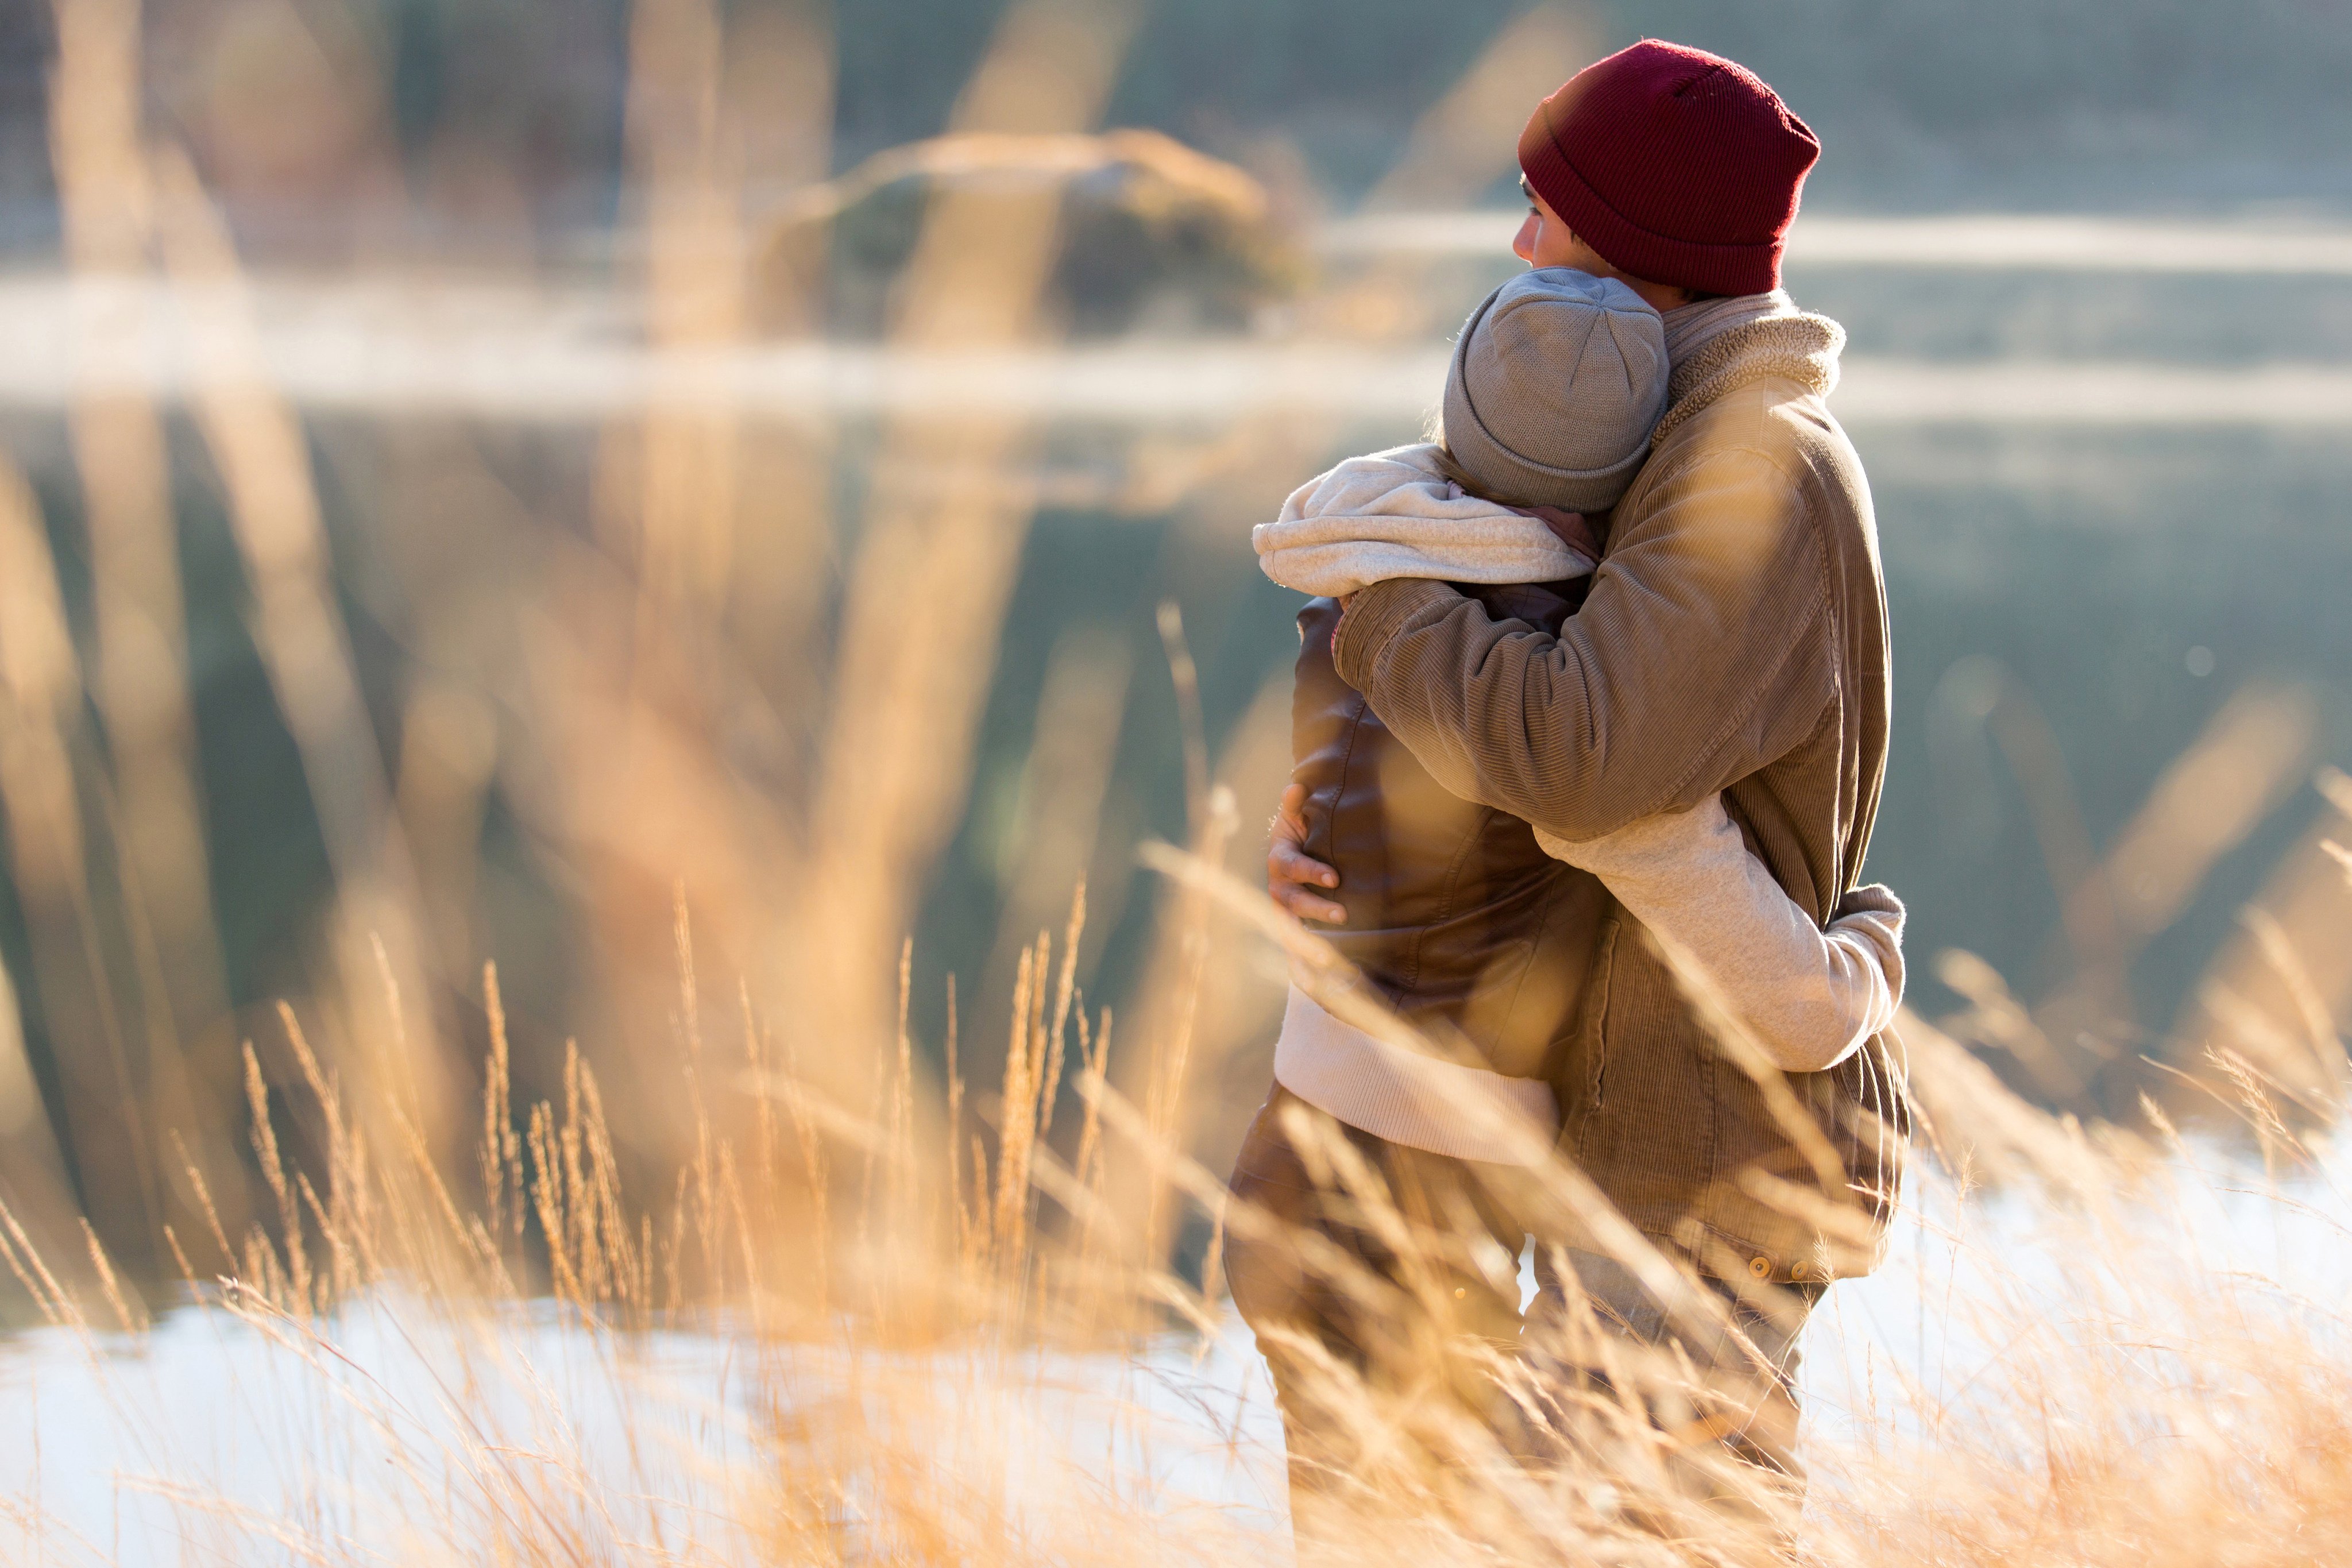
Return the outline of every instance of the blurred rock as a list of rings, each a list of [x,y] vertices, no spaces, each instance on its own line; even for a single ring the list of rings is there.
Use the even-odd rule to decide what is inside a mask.
[[[848,336],[879,336],[889,321],[892,291],[912,254],[933,196],[942,191],[1006,201],[1007,221],[1023,221],[1041,190],[1061,190],[1062,246],[1052,285],[1053,308],[1074,335],[1100,337],[1137,331],[1229,331],[1241,329],[1297,291],[1306,276],[1306,247],[1275,216],[1265,188],[1246,172],[1149,130],[1119,130],[1098,135],[950,135],[887,150],[834,181],[808,188],[770,219],[755,253],[752,293],[754,318],[766,331],[799,331],[814,324]]]

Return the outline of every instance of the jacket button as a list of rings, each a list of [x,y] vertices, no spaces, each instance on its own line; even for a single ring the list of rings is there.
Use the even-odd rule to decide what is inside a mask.
[[[1772,1271],[1769,1258],[1759,1256],[1751,1259],[1748,1265],[1748,1269],[1752,1276],[1759,1279],[1767,1279]]]

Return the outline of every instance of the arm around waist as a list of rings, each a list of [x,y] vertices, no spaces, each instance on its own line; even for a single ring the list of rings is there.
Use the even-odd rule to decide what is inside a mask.
[[[1591,840],[1571,843],[1538,829],[1538,839],[1553,857],[1592,872],[1636,920],[1661,940],[1678,968],[1687,966],[1746,1026],[1772,1065],[1786,1071],[1819,1071],[1832,1068],[1892,1023],[1904,989],[1903,906],[1885,887],[1860,888],[1847,895],[1826,932],[1792,901],[1747,846],[1717,795],[1686,812],[1656,815]]]

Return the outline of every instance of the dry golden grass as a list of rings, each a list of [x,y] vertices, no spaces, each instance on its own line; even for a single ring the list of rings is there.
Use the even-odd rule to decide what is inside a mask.
[[[1279,1476],[1220,1280],[1226,1238],[1268,1230],[1196,1161],[1206,1069],[1254,1027],[1244,960],[1277,953],[1366,1028],[1397,1027],[1315,941],[1226,874],[1240,808],[1206,752],[1180,620],[1161,623],[1186,721],[1190,846],[1150,852],[1170,891],[1147,981],[1118,1014],[1083,996],[1087,895],[1029,931],[1088,863],[1125,670],[1069,644],[1036,748],[1076,829],[1017,881],[995,1028],[915,1040],[907,929],[958,814],[1035,492],[1041,426],[1019,412],[907,413],[877,433],[876,485],[836,563],[827,430],[751,426],[697,377],[749,330],[740,161],[757,117],[794,127],[793,178],[825,168],[824,27],[797,8],[734,35],[711,0],[637,6],[628,129],[654,385],[601,440],[588,519],[541,520],[463,439],[423,429],[365,451],[308,429],[268,382],[240,259],[189,158],[141,124],[136,0],[58,0],[58,178],[90,352],[70,426],[90,535],[90,634],[79,653],[37,500],[0,467],[0,790],[44,1023],[62,1062],[63,1146],[41,1114],[11,994],[0,994],[0,1259],[47,1331],[28,1342],[121,1437],[115,1480],[190,1562],[1234,1563],[1289,1552],[1265,1495]],[[2153,1102],[2137,1132],[2052,1118],[2009,1093],[1962,1044],[1906,1019],[1927,1161],[1901,1224],[1969,1264],[1969,1289],[1912,1291],[1926,1342],[1972,1348],[1958,1385],[1900,1357],[1850,1356],[1805,1456],[1815,1480],[1802,1497],[1647,1416],[1691,1394],[1687,1365],[1603,1341],[1617,1394],[1565,1391],[1517,1349],[1425,1336],[1418,1392],[1321,1373],[1360,1452],[1319,1553],[1332,1563],[2287,1563],[2352,1556],[2352,1356],[2339,1312],[2181,1217],[2242,1180],[2231,1226],[2332,1237],[2329,1143],[2346,1067],[2328,998],[2297,954],[2340,953],[2342,849],[2320,838],[2290,928],[2260,922],[2214,990],[2205,1087],[2263,1152],[2262,1173],[2209,1178]],[[161,412],[116,372],[138,337],[111,285],[159,276],[186,313],[195,427],[230,514],[257,649],[303,763],[336,890],[296,1004],[257,1019],[229,1013],[194,791],[187,650]],[[524,1096],[497,971],[478,966],[478,833],[494,785],[576,885],[584,1031],[543,1100]],[[894,344],[933,352],[1049,343],[1053,201],[936,204],[897,309]],[[958,132],[1042,135],[1092,128],[1138,18],[1129,7],[1023,0],[954,111]],[[320,461],[378,500],[415,665],[394,760],[379,754],[321,519]],[[1489,88],[1556,75],[1578,39],[1548,11],[1509,31],[1423,129],[1389,197],[1480,177]],[[148,1425],[142,1367],[207,1335],[237,1369],[238,1482]],[[2255,692],[2229,710],[2237,728],[2177,768],[2168,811],[2231,787],[2253,814],[2306,763],[2291,697]],[[1332,1148],[1333,1180],[1402,1260],[1392,1280],[1330,1268],[1369,1310],[1406,1322],[1467,1256]],[[1557,1161],[1535,1177],[1547,1201],[1695,1320],[1721,1309]],[[2106,966],[2069,1004],[2092,1005],[2157,915],[2100,906],[2101,873],[2080,846],[2068,912]],[[1990,973],[1956,963],[1969,1037],[2045,1067],[2063,1058]],[[110,1561],[118,1543],[69,1531],[37,1477],[0,1514],[26,1560]],[[2125,858],[2177,893],[2220,849],[2152,809]],[[1328,433],[1293,429],[1210,445],[1286,481]],[[1402,331],[1420,318],[1407,273],[1363,277],[1340,309]],[[780,780],[735,760],[804,734],[808,765]]]
[[[186,1268],[196,1313],[271,1352],[272,1377],[248,1398],[267,1467],[288,1479],[274,1512],[150,1471],[130,1484],[231,1561],[1132,1563],[1269,1559],[1286,1549],[1261,1503],[1269,1454],[1198,1471],[1223,1411],[1176,1422],[1135,1380],[1184,1382],[1191,1346],[1236,1333],[1205,1281],[1142,1246],[1176,1208],[1219,1212],[1219,1182],[1176,1152],[1168,1127],[1110,1087],[1111,1037],[1081,1012],[1068,977],[1080,924],[1024,953],[993,1127],[977,1126],[961,1079],[934,1101],[908,1042],[876,1064],[878,1092],[854,1110],[769,1055],[773,1034],[753,1011],[708,1022],[684,913],[676,945],[689,1048],[673,1082],[697,1132],[673,1189],[641,1199],[624,1185],[596,1075],[574,1058],[558,1101],[513,1106],[495,1031],[474,1159],[446,1165],[404,1105],[355,1106],[320,1063],[294,1018],[247,1060],[256,1159],[278,1214],[234,1238],[209,1212],[200,1237],[170,1236],[175,1256],[229,1256],[228,1268]],[[2327,1146],[2292,1131],[2255,1074],[2218,1057],[2215,1074],[2267,1136],[2278,1182],[2204,1145],[2082,1127],[2026,1107],[1927,1025],[1907,1025],[1934,1159],[1905,1222],[1948,1232],[1975,1284],[1939,1301],[1920,1283],[1939,1339],[1977,1348],[1961,1387],[1882,1358],[1844,1366],[1840,1411],[1807,1447],[1812,1492],[1801,1500],[1705,1442],[1666,1435],[1623,1398],[1564,1395],[1496,1346],[1431,1342],[1423,1353],[1496,1397],[1542,1404],[1575,1448],[1566,1463],[1535,1463],[1457,1398],[1365,1384],[1334,1365],[1319,1397],[1347,1413],[1361,1455],[1318,1561],[2083,1563],[2329,1561],[2352,1536],[2352,1357],[2338,1304],[2245,1268],[2245,1231],[2282,1219],[2325,1241],[2336,1231]],[[156,1331],[89,1240],[85,1286],[68,1285],[9,1213],[0,1255],[100,1385],[138,1381],[123,1352]],[[1332,1268],[1370,1306],[1395,1312],[1461,1258],[1458,1237],[1416,1226],[1338,1149],[1339,1182],[1403,1258],[1393,1284]],[[293,1069],[299,1121],[325,1130],[317,1161],[298,1169],[272,1134],[263,1054]],[[1689,1384],[1689,1367],[1620,1345],[1608,1351],[1620,1390],[1670,1400]],[[1611,1231],[1572,1170],[1546,1180],[1626,1262],[1662,1267],[1638,1237]],[[1059,1073],[1079,1085],[1079,1122],[1053,1127],[1046,1089]],[[425,1398],[397,1373],[412,1359],[434,1369]],[[2216,1234],[2214,1187],[2244,1187]],[[13,1508],[17,1529],[37,1535],[37,1499]],[[397,1520],[398,1548],[352,1531]],[[1234,1233],[1266,1222],[1237,1207],[1222,1217]]]

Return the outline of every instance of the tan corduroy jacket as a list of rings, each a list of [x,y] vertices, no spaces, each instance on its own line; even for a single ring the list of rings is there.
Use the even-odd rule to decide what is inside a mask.
[[[1486,616],[1478,604],[1437,583],[1399,580],[1374,585],[1351,601],[1336,646],[1339,671],[1442,784],[1571,842],[1590,839],[1654,813],[1687,808],[1717,790],[1756,851],[1797,904],[1825,924],[1858,879],[1879,798],[1887,743],[1889,657],[1885,595],[1871,502],[1858,456],[1826,408],[1843,332],[1825,318],[1798,315],[1735,327],[1678,364],[1652,457],[1616,510],[1587,601],[1556,637]],[[1577,1033],[1549,1068],[1563,1109],[1562,1144],[1639,1228],[1682,1249],[1706,1271],[1791,1281],[1865,1273],[1881,1255],[1908,1129],[1898,1042],[1884,1035],[1828,1073],[1780,1074],[1716,1039],[1635,922],[1592,884],[1566,913],[1592,932]]]

